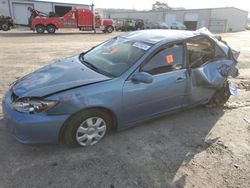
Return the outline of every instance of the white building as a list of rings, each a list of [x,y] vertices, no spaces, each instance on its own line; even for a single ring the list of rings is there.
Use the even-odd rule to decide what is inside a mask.
[[[30,12],[28,11],[28,7],[32,7],[36,9],[41,12],[43,12],[47,14],[49,14],[49,12],[55,12],[57,16],[62,16],[67,12],[73,8],[90,8],[90,6],[89,5],[81,4],[76,4],[60,3],[48,1],[28,0],[0,0],[0,15],[9,16],[16,20],[16,24],[24,25],[28,25],[28,20],[30,16]]]
[[[146,21],[153,22],[165,22],[170,25],[172,22],[177,21],[182,23],[190,30],[194,30],[198,29],[202,27],[206,27],[213,32],[228,32],[232,31],[232,32],[245,30],[246,25],[248,16],[248,12],[234,7],[226,7],[222,8],[218,8],[198,9],[189,9],[158,11],[121,11],[119,12],[114,10],[110,11],[106,10],[104,13],[107,17],[112,18],[123,18],[142,19]]]
[[[166,22],[168,25],[171,22],[176,21],[180,22],[186,25],[187,29],[194,30],[203,27],[207,27],[213,32],[219,32],[240,31],[245,30],[246,25],[248,16],[248,12],[237,8],[231,7],[226,7],[222,8],[194,9],[171,10],[163,11],[130,11],[108,10],[99,11],[103,14],[103,17],[116,18],[125,18],[142,19],[146,21],[155,22]],[[17,24],[24,25],[28,25],[28,18],[30,17],[30,13],[27,9],[28,7],[32,7],[38,10],[47,14],[50,12],[55,12],[57,16],[62,16],[74,7],[79,8],[90,8],[90,6],[85,4],[77,4],[61,3],[49,1],[29,0],[0,0],[0,15],[10,16],[15,20]]]

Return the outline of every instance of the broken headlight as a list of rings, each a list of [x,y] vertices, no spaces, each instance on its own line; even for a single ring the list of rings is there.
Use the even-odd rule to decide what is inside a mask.
[[[57,104],[57,101],[53,101],[45,100],[34,99],[24,98],[25,99],[20,99],[17,101],[12,103],[12,107],[19,112],[26,113],[32,113],[30,114],[36,113],[43,112],[53,107]]]

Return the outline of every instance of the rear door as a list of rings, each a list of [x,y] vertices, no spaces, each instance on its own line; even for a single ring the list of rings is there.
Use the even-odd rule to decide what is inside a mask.
[[[206,103],[210,99],[217,89],[221,87],[226,79],[226,78],[221,75],[220,70],[224,66],[229,66],[232,62],[217,44],[209,38],[205,36],[199,36],[188,40],[186,43],[187,51],[187,56],[189,67],[190,82],[188,84],[188,92],[189,94],[188,101],[193,104],[198,103]]]
[[[153,83],[136,83],[129,78],[125,83],[123,89],[123,121],[127,123],[131,123],[137,121],[150,118],[152,116],[158,115],[162,113],[180,108],[185,106],[185,99],[187,87],[188,78],[187,71],[185,67],[184,48],[182,43],[178,44],[173,44],[173,45],[164,47],[158,50],[150,60],[140,67],[137,71],[146,72],[153,76]]]

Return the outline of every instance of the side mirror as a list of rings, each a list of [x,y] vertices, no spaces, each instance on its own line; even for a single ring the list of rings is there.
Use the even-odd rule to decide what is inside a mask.
[[[132,77],[132,81],[142,83],[152,83],[153,81],[153,76],[151,74],[144,72],[139,72],[135,73]]]

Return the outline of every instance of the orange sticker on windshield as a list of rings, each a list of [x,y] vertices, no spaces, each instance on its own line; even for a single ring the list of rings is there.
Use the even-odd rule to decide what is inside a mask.
[[[173,64],[174,60],[173,55],[167,55],[166,58],[166,62],[169,64]]]

